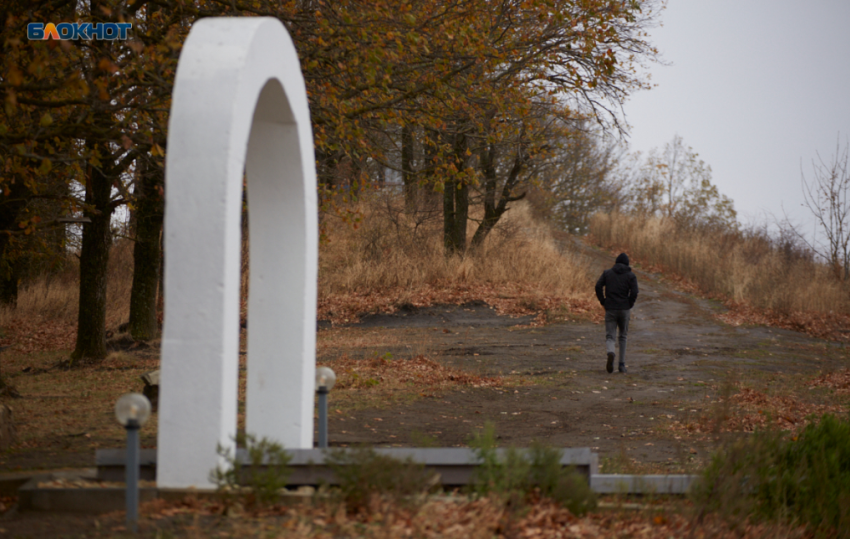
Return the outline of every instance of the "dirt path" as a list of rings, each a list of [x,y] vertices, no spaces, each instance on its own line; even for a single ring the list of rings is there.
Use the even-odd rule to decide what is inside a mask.
[[[402,344],[379,349],[401,358],[423,351],[445,363],[485,374],[503,374],[529,384],[507,389],[466,389],[388,409],[367,409],[345,416],[333,415],[329,426],[331,445],[368,444],[409,445],[420,443],[425,435],[441,446],[465,445],[470,435],[488,421],[494,421],[501,445],[527,446],[534,439],[560,447],[591,447],[602,456],[605,470],[689,470],[705,458],[715,442],[669,429],[676,422],[683,424],[717,412],[722,389],[739,382],[777,392],[795,391],[803,380],[821,370],[831,370],[848,364],[842,347],[789,331],[761,327],[735,328],[718,321],[714,315],[724,309],[720,304],[680,293],[656,275],[637,270],[641,294],[632,313],[627,359],[628,375],[605,372],[604,326],[587,322],[567,322],[534,329],[512,327],[529,321],[498,316],[486,306],[439,307],[364,318],[357,327],[399,334]],[[613,255],[580,245],[596,274],[613,264]]]

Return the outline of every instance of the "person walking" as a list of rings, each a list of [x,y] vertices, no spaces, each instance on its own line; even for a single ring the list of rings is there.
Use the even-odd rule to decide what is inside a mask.
[[[624,252],[617,256],[614,267],[603,271],[595,286],[596,296],[605,309],[605,319],[607,362],[606,368],[608,373],[612,373],[615,354],[615,333],[619,331],[619,373],[626,373],[625,356],[626,346],[630,316],[630,311],[634,305],[638,296],[638,287],[637,280],[629,265],[629,258]]]

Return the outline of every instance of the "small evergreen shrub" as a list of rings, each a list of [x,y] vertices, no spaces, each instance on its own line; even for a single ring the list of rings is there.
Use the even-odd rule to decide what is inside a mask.
[[[576,515],[581,515],[596,508],[597,499],[595,494],[590,488],[587,480],[573,469],[562,467],[560,462],[562,455],[562,451],[535,442],[526,454],[514,448],[508,448],[501,459],[496,449],[494,424],[487,422],[481,433],[476,434],[470,442],[479,460],[479,465],[470,489],[472,495],[478,497],[493,495],[500,497],[509,507],[520,508],[524,506],[531,496],[537,495],[551,499],[559,503]]]
[[[850,421],[828,414],[816,422],[811,422],[796,438],[778,431],[758,431],[749,437],[735,441],[725,451],[717,452],[693,492],[694,498],[703,511],[717,511],[729,519],[777,520],[808,525],[817,535],[850,537]]]
[[[235,453],[218,445],[217,452],[225,461],[225,467],[219,466],[209,474],[211,481],[216,484],[219,492],[227,501],[232,501],[232,496],[243,495],[247,506],[270,506],[279,499],[280,491],[286,487],[291,471],[288,467],[291,457],[284,449],[282,445],[264,438],[258,441],[255,436],[240,434],[235,440],[237,446],[243,446],[247,449],[248,462],[242,466]],[[249,487],[244,490],[242,486]]]
[[[538,489],[541,495],[557,502],[568,509],[573,515],[583,515],[589,511],[595,510],[597,506],[597,496],[590,488],[589,480],[572,468],[564,468],[561,464],[562,451],[558,449],[535,442],[530,449],[530,484]]]
[[[437,484],[437,477],[422,465],[415,462],[410,458],[402,460],[380,454],[369,447],[344,450],[339,449],[327,451],[326,461],[334,472],[339,484],[337,494],[349,513],[355,513],[367,510],[374,498],[388,498],[404,505],[415,505],[424,499],[425,495]]]

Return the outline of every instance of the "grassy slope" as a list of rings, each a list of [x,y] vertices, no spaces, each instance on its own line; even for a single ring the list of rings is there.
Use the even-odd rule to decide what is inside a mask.
[[[814,260],[804,252],[775,244],[763,235],[724,231],[681,228],[673,220],[613,213],[595,215],[590,226],[592,242],[606,248],[626,251],[644,268],[662,271],[687,290],[724,301],[731,311],[721,316],[725,321],[734,325],[745,323],[771,325],[805,332],[814,336],[836,340],[848,340],[850,324],[850,294],[846,284],[837,280],[829,267]]]

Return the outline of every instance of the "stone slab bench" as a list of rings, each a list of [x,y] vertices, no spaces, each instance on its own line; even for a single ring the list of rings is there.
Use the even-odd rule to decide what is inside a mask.
[[[374,448],[376,453],[401,460],[410,458],[414,461],[439,474],[441,485],[445,487],[463,486],[469,484],[478,461],[474,451],[468,448]],[[291,471],[289,482],[289,486],[326,484],[335,485],[337,481],[332,469],[326,462],[326,449],[296,449],[287,451],[291,457],[288,467]],[[102,449],[96,451],[97,478],[106,481],[124,481],[125,449]],[[570,466],[590,480],[598,469],[598,456],[588,448],[571,448],[563,450],[561,461],[562,466]],[[142,449],[140,453],[140,480],[155,480],[156,472],[156,449]],[[246,451],[241,449],[237,451],[237,460],[244,465],[249,462]],[[497,454],[502,458],[506,450],[499,447]],[[336,448],[331,451],[346,450]]]
[[[99,486],[95,484],[90,488],[71,488],[39,487],[40,482],[79,476],[95,481],[124,482],[125,451],[121,449],[105,449],[96,451],[96,470],[52,473],[36,476],[18,490],[20,510],[85,513],[100,513],[124,509],[124,488],[115,486]],[[598,474],[598,456],[587,448],[563,449],[562,466],[572,466],[586,477],[592,490],[600,494],[679,495],[686,494],[698,476],[690,475],[620,475]],[[460,487],[469,484],[478,463],[475,453],[470,448],[375,448],[375,452],[401,460],[409,458],[438,473],[442,487]],[[336,479],[326,459],[326,450],[319,449],[287,450],[291,457],[289,487],[302,487],[284,494],[284,503],[298,503],[308,499],[312,490],[307,485],[336,484]],[[140,488],[140,501],[146,501],[158,498],[179,499],[185,496],[214,496],[214,490],[144,488]],[[156,449],[142,449],[140,457],[140,479],[154,481],[156,473]],[[239,450],[236,458],[243,464],[248,463],[247,452]],[[496,449],[500,457],[504,457],[505,449]]]

